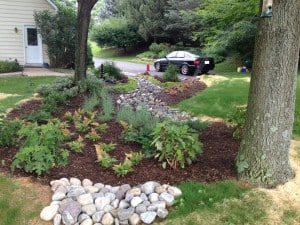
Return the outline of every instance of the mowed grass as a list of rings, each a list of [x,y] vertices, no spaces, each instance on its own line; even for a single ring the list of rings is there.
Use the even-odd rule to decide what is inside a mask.
[[[187,182],[180,185],[179,186],[183,193],[182,197],[177,200],[178,202],[174,209],[170,213],[167,220],[164,224],[171,225],[175,224],[186,225],[196,225],[200,224],[211,225],[218,225],[222,224],[233,225],[240,225],[245,224],[249,225],[262,224],[267,224],[268,214],[268,207],[271,201],[264,193],[255,191],[249,187],[243,186],[233,181],[224,181],[211,184],[204,184],[193,182]]]
[[[10,77],[0,77],[0,95],[4,96],[6,98],[0,98],[0,113],[4,113],[5,112],[7,108],[14,107],[16,103],[20,101],[21,100],[31,97],[34,92],[35,89],[41,84],[49,83],[58,77],[52,76],[31,77],[21,76],[12,76]]]
[[[144,61],[140,59],[136,58],[136,54],[137,55],[142,52],[144,50],[128,47],[126,53],[123,48],[102,48],[97,45],[98,44],[94,42],[90,42],[92,53],[94,57],[98,58],[102,58],[111,60],[129,62],[143,64],[152,63],[152,60],[148,61]]]
[[[36,201],[39,198],[36,191],[24,186],[22,186],[17,182],[9,178],[0,175],[0,225],[29,225],[31,220],[38,217],[41,209],[41,204]]]
[[[227,76],[223,76],[209,75],[201,76],[201,80],[207,83],[210,83],[210,87],[198,94],[189,99],[183,101],[175,106],[182,110],[190,112],[196,116],[203,116],[216,117],[225,119],[228,115],[234,111],[236,106],[242,105],[246,105],[248,99],[249,81],[249,76],[238,74],[240,75]]]
[[[247,105],[249,88],[250,81],[250,77],[249,73],[227,73],[230,75],[211,75],[201,76],[201,80],[210,85],[207,89],[189,99],[183,101],[176,105],[176,107],[184,111],[192,113],[193,115],[201,117],[201,116],[216,117],[221,118],[226,120],[229,114],[232,114],[235,110],[237,106]],[[300,73],[298,73],[297,79],[295,111],[293,131],[293,137],[299,140],[300,136]]]

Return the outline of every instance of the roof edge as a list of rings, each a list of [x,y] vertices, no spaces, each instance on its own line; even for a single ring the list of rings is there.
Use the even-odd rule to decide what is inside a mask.
[[[47,2],[56,10],[54,11],[58,11],[58,9],[56,5],[50,0],[47,0]]]

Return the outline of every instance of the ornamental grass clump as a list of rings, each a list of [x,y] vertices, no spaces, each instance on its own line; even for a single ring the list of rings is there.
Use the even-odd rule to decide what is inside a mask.
[[[156,125],[152,134],[153,140],[152,144],[156,149],[156,153],[155,158],[158,158],[158,160],[163,162],[162,164],[163,168],[166,168],[168,164],[171,168],[176,169],[179,167],[183,169],[186,165],[190,165],[196,158],[198,154],[202,153],[202,144],[198,138],[198,134],[196,133],[185,124],[176,124],[169,121],[165,121]]]

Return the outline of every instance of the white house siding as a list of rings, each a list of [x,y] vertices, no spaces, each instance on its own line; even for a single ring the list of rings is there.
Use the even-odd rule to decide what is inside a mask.
[[[13,60],[17,59],[20,64],[23,65],[25,64],[24,42],[24,38],[23,33],[24,25],[35,25],[34,17],[33,16],[35,11],[48,10],[52,12],[56,12],[54,8],[47,0],[15,0],[11,1],[5,0],[0,0],[0,60]],[[48,63],[48,58],[45,50],[43,48],[43,61]]]

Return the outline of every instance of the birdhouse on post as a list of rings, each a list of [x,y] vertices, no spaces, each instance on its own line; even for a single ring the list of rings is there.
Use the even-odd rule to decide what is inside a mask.
[[[273,0],[263,0],[262,10],[261,17],[270,17],[272,16],[272,12]]]

